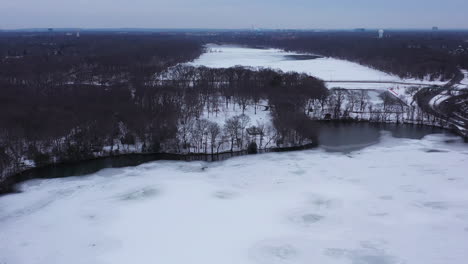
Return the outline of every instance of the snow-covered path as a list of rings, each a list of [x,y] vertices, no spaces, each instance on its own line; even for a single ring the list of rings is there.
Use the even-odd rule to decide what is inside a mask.
[[[191,162],[154,162],[135,167],[104,170],[86,177],[31,181],[22,185],[23,193],[0,197],[0,263],[88,264],[99,263],[165,263],[169,264],[204,263],[244,264],[306,263],[336,264],[340,263],[379,264],[413,263],[418,264],[464,264],[468,258],[468,180],[468,148],[456,138],[442,135],[432,135],[421,140],[397,139],[386,135],[379,144],[347,155],[316,150],[246,156],[215,163]]]
[[[455,85],[455,88],[460,89],[468,89],[468,70],[464,69],[461,69],[461,71],[464,76],[464,77],[460,82],[460,83]]]

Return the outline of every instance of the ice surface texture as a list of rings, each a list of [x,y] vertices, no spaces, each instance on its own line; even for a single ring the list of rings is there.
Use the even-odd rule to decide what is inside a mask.
[[[302,55],[298,53],[288,52],[277,49],[257,49],[238,46],[207,44],[207,51],[193,62],[188,64],[196,66],[204,66],[212,68],[226,68],[235,66],[258,67],[277,69],[287,72],[294,72],[305,73],[326,81],[366,81],[389,82],[422,83],[444,84],[444,82],[429,82],[428,80],[402,79],[397,76],[393,75],[355,63],[349,61],[325,57],[306,60],[297,60],[289,57],[292,55]],[[401,84],[375,83],[354,83],[327,83],[328,88],[337,87],[352,89],[371,89],[386,90],[389,88],[400,88],[405,86]]]
[[[88,264],[99,263],[164,263],[168,264],[209,263],[323,263],[381,264],[414,263],[435,264],[446,263],[463,264],[468,258],[468,151],[467,146],[445,135],[432,135],[420,140],[398,139],[385,136],[380,143],[362,150],[346,155],[317,150],[238,157],[222,162],[211,163],[193,162],[154,162],[135,167],[105,170],[88,176],[25,182],[21,187],[24,192],[0,197],[0,263]],[[427,152],[427,149],[444,149],[444,152]]]

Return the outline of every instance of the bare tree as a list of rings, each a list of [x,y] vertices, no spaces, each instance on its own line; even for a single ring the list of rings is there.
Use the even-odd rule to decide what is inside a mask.
[[[257,125],[256,127],[258,132],[259,138],[259,149],[261,149],[263,145],[263,141],[265,136],[265,130],[266,132],[265,125],[263,122],[257,121]]]
[[[240,138],[240,147],[242,150],[243,146],[244,138],[246,127],[250,124],[250,120],[251,120],[249,116],[243,114],[239,116],[238,117],[238,118],[240,122],[241,137]]]
[[[195,124],[192,135],[192,139],[195,144],[196,147],[195,152],[204,151],[206,154],[207,150],[208,132],[208,128],[210,123],[211,122],[206,119],[200,119],[195,122]]]
[[[225,133],[229,136],[231,142],[231,146],[230,151],[233,152],[234,142],[238,142],[241,131],[241,123],[239,117],[240,116],[234,116],[228,119],[227,119],[225,123],[224,128]]]
[[[210,138],[211,153],[213,156],[214,152],[214,148],[219,137],[221,133],[221,129],[219,125],[217,123],[213,122],[209,122],[208,127],[208,134]]]
[[[330,102],[333,108],[334,118],[336,119],[340,118],[342,105],[344,101],[345,97],[346,90],[341,88],[333,88],[332,91],[330,98]]]
[[[189,148],[189,144],[190,134],[192,133],[194,125],[194,119],[192,119],[189,115],[185,115],[179,122],[178,127],[178,133],[179,135],[182,139],[182,144],[183,142],[182,148],[185,149]]]

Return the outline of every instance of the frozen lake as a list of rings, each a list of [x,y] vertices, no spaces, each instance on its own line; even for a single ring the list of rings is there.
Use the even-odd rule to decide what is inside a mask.
[[[175,264],[198,263],[235,264],[244,263],[273,264],[277,263],[364,264],[389,264],[406,263],[437,264],[446,263],[463,264],[468,258],[468,181],[466,174],[468,167],[468,147],[457,137],[438,134],[429,135],[420,140],[391,137],[386,131],[378,144],[347,154],[327,152],[322,149],[239,157],[222,162],[153,162],[134,167],[102,170],[89,176],[29,181],[20,186],[23,192],[0,197],[0,264],[29,263],[59,264],[88,263],[168,263]]]
[[[275,49],[260,49],[229,45],[222,45],[210,44],[206,46],[207,52],[203,54],[189,65],[200,66],[204,66],[214,68],[224,68],[238,66],[263,67],[268,68],[279,69],[286,72],[291,71],[305,73],[323,80],[330,81],[334,80],[355,81],[371,81],[394,82],[429,83],[425,81],[410,79],[402,79],[396,76],[355,63],[344,60],[324,57],[314,58],[300,57],[309,55]],[[372,83],[357,84],[355,83],[327,83],[328,88],[339,87],[351,89],[382,89],[395,88],[403,85]],[[434,84],[441,84],[441,82],[434,82]]]

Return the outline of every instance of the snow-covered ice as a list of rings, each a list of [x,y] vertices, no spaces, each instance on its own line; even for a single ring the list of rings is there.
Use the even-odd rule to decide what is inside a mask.
[[[102,170],[90,176],[30,181],[21,185],[22,192],[0,197],[0,263],[88,264],[99,263],[164,263],[168,264],[209,263],[311,263],[332,264],[336,263],[373,264],[422,263],[427,264],[464,264],[468,258],[468,147],[457,138],[445,135],[430,135],[421,140],[399,139],[384,134],[380,143],[356,152],[346,154],[326,152],[320,149],[296,152],[266,154],[234,158],[223,162],[153,162],[134,167]]]
[[[368,81],[422,83],[444,84],[442,82],[433,82],[411,79],[402,79],[396,76],[355,63],[349,61],[325,57],[315,59],[303,60],[292,59],[287,55],[305,55],[300,53],[288,52],[278,49],[258,49],[239,46],[208,44],[206,47],[208,52],[204,53],[197,59],[189,64],[195,66],[204,66],[214,68],[224,68],[236,66],[262,67],[266,68],[279,69],[286,72],[290,71],[309,74],[310,75],[326,81]],[[353,89],[380,89],[384,90],[396,87],[400,84],[376,83],[362,83],[358,84],[352,83],[326,83],[329,88],[337,87]]]

